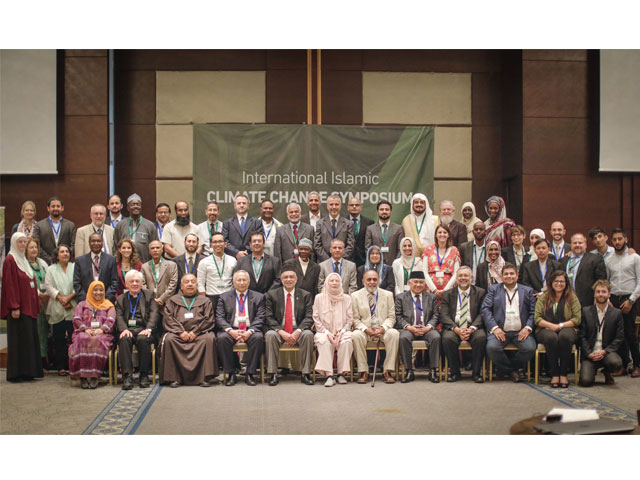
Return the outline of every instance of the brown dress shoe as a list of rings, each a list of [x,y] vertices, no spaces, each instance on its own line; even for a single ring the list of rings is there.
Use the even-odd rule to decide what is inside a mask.
[[[369,374],[368,372],[364,372],[360,373],[357,383],[361,384],[365,384],[368,382]]]
[[[605,385],[613,385],[615,384],[615,380],[614,379],[610,373],[605,371],[604,373],[605,381]]]
[[[384,383],[391,384],[395,383],[395,380],[389,371],[384,371],[383,373]]]
[[[612,376],[615,377],[622,376],[627,374],[627,370],[624,367],[619,370],[615,372],[612,373]]]
[[[630,378],[635,378],[640,377],[640,367],[634,367],[630,375],[632,377]]]

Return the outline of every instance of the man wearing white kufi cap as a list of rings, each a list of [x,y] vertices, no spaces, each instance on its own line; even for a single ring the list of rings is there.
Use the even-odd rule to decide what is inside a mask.
[[[152,259],[149,253],[149,244],[154,240],[158,240],[157,230],[155,224],[141,216],[142,206],[142,201],[140,196],[134,193],[127,198],[127,209],[130,213],[130,217],[124,219],[117,224],[114,230],[114,248],[116,249],[121,239],[133,239],[142,264]]]
[[[403,219],[402,224],[405,236],[410,237],[414,240],[414,255],[421,257],[423,252],[426,247],[434,243],[434,238],[435,226],[438,216],[434,217],[427,198],[424,194],[416,193],[411,200],[411,213]]]

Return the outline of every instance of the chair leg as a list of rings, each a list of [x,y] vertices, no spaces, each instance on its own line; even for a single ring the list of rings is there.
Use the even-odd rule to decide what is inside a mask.
[[[534,381],[537,386],[539,383],[539,351],[540,350],[536,349],[535,354],[535,377]]]
[[[114,366],[114,370],[113,379],[114,385],[118,385],[118,361],[119,347],[117,347],[115,353]]]
[[[152,361],[152,384],[155,385],[156,381],[156,361],[155,348],[153,345],[151,349]]]
[[[113,365],[113,351],[111,350],[110,349],[108,357],[109,367],[109,384],[110,386],[113,385],[113,369],[112,371]]]
[[[493,360],[489,359],[489,382],[492,382],[493,380],[493,370],[492,361]]]
[[[448,371],[448,358],[445,354],[445,361],[444,365],[445,375],[445,382],[448,381],[449,372]]]
[[[260,365],[261,373],[261,383],[263,384],[265,383],[264,366],[264,353],[261,357]]]
[[[351,357],[350,360],[350,379],[353,384],[354,381],[354,370],[353,361],[353,357]]]
[[[527,368],[527,381],[530,382],[531,380],[531,363],[529,360]]]

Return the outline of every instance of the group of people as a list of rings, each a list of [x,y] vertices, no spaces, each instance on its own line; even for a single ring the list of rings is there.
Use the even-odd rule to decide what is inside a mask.
[[[402,384],[415,380],[414,340],[425,341],[430,382],[438,383],[442,349],[450,367],[449,382],[461,380],[460,342],[470,345],[472,380],[482,384],[485,353],[502,373],[520,382],[520,371],[532,358],[539,342],[544,345],[552,388],[567,387],[572,348],[578,348],[581,356],[580,384],[591,385],[599,368],[604,368],[605,383],[614,383],[613,376],[629,374],[640,377],[640,355],[635,327],[636,301],[640,294],[640,256],[627,246],[627,235],[619,228],[611,232],[612,247],[604,230],[596,227],[588,233],[596,248],[587,253],[585,235],[576,232],[567,244],[562,222],[552,222],[547,241],[544,230],[536,228],[529,233],[530,246],[525,248],[526,231],[507,217],[504,199],[493,195],[485,204],[486,220],[478,219],[473,203],[464,203],[460,220],[456,220],[454,203],[442,200],[435,216],[424,194],[413,195],[409,213],[400,224],[391,222],[392,203],[379,201],[376,221],[363,216],[359,197],[350,197],[343,217],[341,197],[330,194],[326,204],[328,215],[321,215],[320,195],[309,193],[306,213],[297,202],[286,205],[287,224],[274,219],[274,204],[266,199],[260,206],[260,218],[249,216],[249,198],[239,194],[234,200],[235,215],[221,222],[217,202],[208,202],[205,223],[191,223],[189,204],[181,200],[174,205],[176,220],[170,221],[171,205],[158,203],[155,222],[142,217],[142,199],[136,193],[127,198],[128,217],[124,217],[122,200],[116,195],[90,208],[91,223],[79,228],[63,217],[64,203],[56,196],[47,201],[48,217],[36,222],[36,205],[29,201],[23,203],[21,221],[13,227],[10,252],[4,261],[1,316],[8,319],[8,380],[17,381],[43,377],[43,366],[80,379],[82,388],[96,388],[110,350],[118,343],[124,390],[134,387],[133,345],[139,353],[139,386],[148,387],[154,345],[159,359],[160,382],[170,386],[215,384],[222,368],[225,385],[234,385],[241,370],[248,385],[255,385],[263,353],[270,385],[278,385],[282,346],[299,348],[300,382],[313,386],[312,371],[325,376],[325,387],[344,383],[354,355],[360,383],[368,383],[371,372],[366,348],[384,346],[382,381],[393,384],[397,354],[405,368]],[[504,348],[514,344],[518,351],[510,358]]]

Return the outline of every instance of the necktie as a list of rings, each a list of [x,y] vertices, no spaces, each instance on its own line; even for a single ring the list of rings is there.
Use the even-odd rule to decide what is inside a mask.
[[[340,263],[338,262],[334,262],[334,272],[340,274]]]
[[[193,257],[189,257],[189,262],[188,260],[189,266],[189,272],[192,272],[193,270]]]
[[[376,304],[375,300],[375,296],[374,294],[369,292],[368,295],[368,299],[371,315],[371,320],[372,326],[377,326],[377,310],[374,310]]]
[[[415,297],[416,303],[416,323],[417,325],[421,325],[423,324],[422,317],[422,307],[420,295],[416,295]]]
[[[94,276],[98,276],[99,274],[99,255],[95,255],[93,258],[94,274]]]
[[[297,224],[294,224],[293,227],[293,233],[295,241],[295,245],[296,249],[299,241],[298,234],[298,228]],[[294,258],[298,258],[299,255],[298,254],[294,254]]]
[[[357,236],[359,232],[359,224],[357,221],[357,217],[353,217],[352,220],[352,221],[354,225],[354,235],[356,235]]]
[[[245,217],[241,217],[240,228],[241,226],[241,231],[244,235],[245,223]]]
[[[244,295],[242,292],[240,295],[240,305],[242,305],[242,308],[238,308],[240,316],[245,318],[246,314],[246,306],[244,302]],[[239,327],[238,327],[240,331],[245,331],[247,330],[247,326],[245,321],[240,321],[239,323]]]
[[[102,236],[103,235],[103,231],[102,228],[98,228],[96,232],[97,233]]]
[[[332,219],[331,221],[332,225],[332,235],[335,239],[336,233],[336,219]]]
[[[462,328],[466,328],[468,323],[469,310],[468,305],[468,296],[467,292],[461,292],[462,300],[460,311],[460,317],[459,326]]]
[[[285,332],[291,334],[293,331],[293,317],[292,306],[291,293],[287,293],[287,296],[285,312],[285,323],[284,328]]]
[[[382,225],[382,231],[383,241],[386,245],[387,231],[388,225],[386,223]]]

